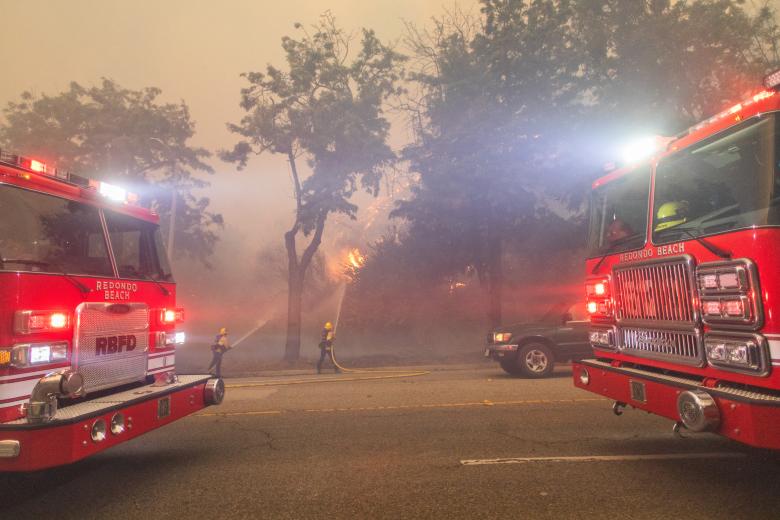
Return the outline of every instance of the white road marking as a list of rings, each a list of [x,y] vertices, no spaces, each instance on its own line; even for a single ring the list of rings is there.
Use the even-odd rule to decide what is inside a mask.
[[[711,452],[709,453],[689,453],[667,454],[623,455],[600,455],[578,456],[536,457],[524,457],[489,459],[479,459],[461,460],[460,463],[465,466],[491,465],[510,464],[518,464],[538,462],[603,462],[626,461],[667,460],[696,459],[706,459],[725,458],[729,459],[746,457],[744,453],[728,452]]]

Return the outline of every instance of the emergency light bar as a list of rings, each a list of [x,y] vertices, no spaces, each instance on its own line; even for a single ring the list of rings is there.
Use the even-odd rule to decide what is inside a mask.
[[[122,187],[101,181],[93,180],[89,180],[89,187],[98,191],[101,195],[114,202],[133,204],[137,204],[139,199],[137,195],[128,192]]]
[[[729,116],[734,116],[734,121],[740,121],[741,117],[740,112],[746,107],[776,95],[776,90],[764,90],[741,102],[736,104],[729,108],[713,116],[690,128],[686,133],[690,134]],[[778,74],[778,79],[780,79],[780,71],[772,74]]]
[[[0,149],[0,163],[4,163],[12,165],[27,171],[45,175],[81,187],[94,189],[103,196],[112,201],[130,204],[137,205],[139,201],[138,195],[128,192],[121,187],[100,181],[89,179],[49,166],[45,162],[19,155],[10,153]],[[27,174],[19,174],[24,178],[29,180],[30,176]]]
[[[104,182],[99,182],[98,189],[99,193],[107,198],[116,202],[125,202],[127,198],[127,192],[121,187]]]

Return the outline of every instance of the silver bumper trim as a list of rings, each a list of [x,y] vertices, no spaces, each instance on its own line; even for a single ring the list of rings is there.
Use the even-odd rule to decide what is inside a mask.
[[[691,390],[702,390],[717,397],[759,405],[780,407],[780,396],[764,392],[727,386],[707,387],[701,384],[700,380],[663,374],[647,370],[627,367],[614,367],[609,363],[593,359],[581,360],[580,364],[597,369],[618,373],[629,376],[637,377],[656,382]]]
[[[490,352],[515,352],[518,348],[517,344],[502,344],[498,345],[491,345],[487,346],[486,350]]]

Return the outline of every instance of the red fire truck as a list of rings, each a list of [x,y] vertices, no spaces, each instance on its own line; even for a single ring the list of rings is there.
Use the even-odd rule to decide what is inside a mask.
[[[573,375],[575,386],[614,399],[613,409],[619,416],[627,405],[674,420],[674,431],[711,431],[752,446],[780,449],[780,195],[780,72],[767,76],[764,90],[665,142],[651,158],[615,170],[593,182],[586,287],[593,358],[574,364]]]
[[[160,236],[157,215],[135,203],[138,199],[117,186],[93,181],[55,169],[39,161],[0,151],[0,471],[27,471],[70,463],[121,443],[223,400],[223,380],[206,375],[175,375],[176,346],[184,342],[183,309],[176,307],[176,289]]]

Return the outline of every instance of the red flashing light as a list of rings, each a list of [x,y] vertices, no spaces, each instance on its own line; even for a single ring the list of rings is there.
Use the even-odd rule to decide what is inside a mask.
[[[175,309],[162,309],[160,312],[160,322],[165,325],[184,322],[184,308],[177,308]]]
[[[594,297],[601,298],[605,297],[609,295],[609,278],[599,279],[591,280],[586,283],[586,294],[588,298]]]
[[[68,326],[68,316],[63,313],[52,313],[49,317],[49,327],[53,329],[62,329]]]
[[[596,314],[598,311],[598,303],[594,301],[589,301],[587,304],[587,310],[589,314]]]
[[[14,329],[17,334],[27,334],[54,331],[66,329],[69,325],[70,318],[67,313],[52,311],[36,311],[27,310],[16,312],[14,318]]]

